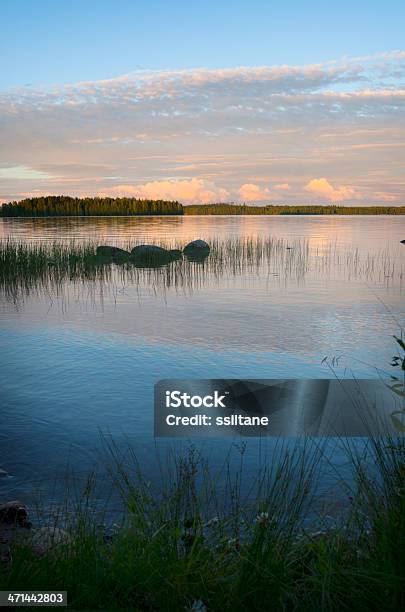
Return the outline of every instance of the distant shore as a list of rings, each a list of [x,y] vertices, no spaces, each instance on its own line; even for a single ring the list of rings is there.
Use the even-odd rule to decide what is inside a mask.
[[[211,215],[313,215],[405,215],[405,206],[353,206],[331,205],[266,205],[226,204],[220,203],[212,204],[184,205],[176,201],[154,200],[144,200],[133,198],[76,198],[68,196],[46,196],[15,201],[5,204],[0,209],[0,217],[52,217],[113,216],[151,216],[174,215],[198,215],[202,216]]]
[[[224,204],[214,204],[210,205],[194,205],[184,206],[184,214],[189,215],[405,215],[405,206],[396,207],[392,206],[379,206],[351,207],[332,205],[321,206],[313,205],[270,205],[260,206]]]

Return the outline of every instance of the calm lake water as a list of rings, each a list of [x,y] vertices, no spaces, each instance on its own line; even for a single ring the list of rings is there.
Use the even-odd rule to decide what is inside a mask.
[[[45,503],[61,495],[61,480],[69,464],[77,476],[85,475],[95,466],[104,470],[102,435],[111,436],[120,449],[130,443],[148,473],[155,475],[155,453],[188,444],[153,439],[153,385],[162,378],[331,378],[331,366],[338,376],[376,378],[381,370],[388,371],[391,358],[396,351],[392,337],[405,321],[404,279],[405,261],[405,221],[403,217],[291,217],[187,217],[121,218],[0,219],[0,238],[34,243],[72,240],[124,246],[141,241],[166,245],[183,244],[197,238],[229,246],[245,239],[243,262],[211,256],[204,262],[185,265],[178,261],[167,268],[126,272],[114,264],[103,278],[65,278],[56,284],[48,280],[11,292],[0,286],[0,467],[11,473],[13,478],[0,478],[0,498],[30,500],[40,488]],[[270,460],[274,441],[249,440],[244,457],[247,472],[253,474],[260,461]],[[229,439],[199,442],[213,464],[222,463],[230,445]],[[275,249],[258,259],[246,246],[246,240],[274,240]],[[337,464],[345,459],[335,448],[331,455]],[[238,449],[231,448],[231,461],[239,462]]]

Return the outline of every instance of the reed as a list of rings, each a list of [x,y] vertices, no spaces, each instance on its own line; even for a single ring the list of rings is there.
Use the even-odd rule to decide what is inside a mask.
[[[335,243],[312,246],[308,239],[300,239],[231,237],[223,240],[217,239],[211,241],[211,254],[203,261],[190,261],[185,257],[161,267],[139,267],[129,260],[119,264],[107,263],[96,256],[97,243],[93,241],[39,242],[21,242],[11,239],[0,241],[0,288],[7,298],[17,301],[32,293],[44,293],[51,294],[59,291],[68,283],[107,287],[121,284],[148,288],[158,293],[170,290],[191,292],[211,284],[221,284],[227,279],[244,276],[252,279],[260,277],[270,283],[285,286],[288,282],[303,283],[308,277],[329,278],[334,274],[346,280],[357,279],[390,283],[402,283],[403,273],[402,268],[391,248],[375,253],[361,254],[356,247],[341,248]],[[183,245],[173,240],[166,240],[163,247],[181,249]],[[142,240],[128,244],[119,244],[120,247],[130,250]]]
[[[29,545],[14,546],[12,561],[0,571],[0,589],[63,589],[68,591],[70,609],[182,610],[322,610],[397,611],[405,606],[405,439],[370,439],[361,454],[353,445],[347,444],[347,460],[353,468],[353,483],[347,490],[345,511],[331,526],[327,516],[310,517],[314,502],[314,487],[321,467],[322,445],[310,440],[287,444],[282,442],[268,464],[259,471],[247,494],[242,495],[243,462],[244,446],[240,445],[241,467],[233,474],[225,462],[222,469],[227,475],[225,487],[218,488],[218,474],[195,449],[164,459],[161,481],[153,485],[149,483],[133,451],[122,454],[109,442],[111,481],[121,495],[124,511],[118,524],[100,530],[99,519],[92,510],[93,477],[88,479],[82,493],[69,506],[63,525],[70,535],[69,543],[55,547],[39,557],[34,555]]]

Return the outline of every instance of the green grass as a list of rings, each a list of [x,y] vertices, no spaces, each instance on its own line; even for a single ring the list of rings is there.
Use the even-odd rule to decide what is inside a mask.
[[[271,464],[259,472],[247,496],[241,494],[244,449],[241,445],[241,467],[237,473],[229,476],[225,490],[219,491],[215,483],[217,477],[193,448],[187,455],[176,458],[165,467],[160,487],[155,487],[146,482],[135,457],[121,456],[111,445],[111,475],[125,506],[123,521],[109,543],[103,538],[91,509],[89,487],[70,512],[67,526],[72,542],[38,558],[26,547],[15,548],[11,565],[1,570],[0,589],[61,589],[69,591],[69,608],[79,610],[169,610],[205,609],[214,611],[255,610],[316,610],[397,611],[405,607],[405,445],[402,439],[370,439],[366,457],[347,445],[347,458],[352,465],[355,483],[347,493],[348,508],[333,528],[326,528],[326,517],[308,520],[313,504],[314,485],[319,474],[322,447],[308,440],[289,449],[282,446]],[[370,461],[374,468],[370,475]]]
[[[158,292],[170,289],[192,291],[213,283],[222,284],[225,279],[244,275],[251,278],[259,276],[274,284],[284,285],[289,282],[302,283],[310,275],[320,278],[327,278],[336,273],[346,280],[357,279],[388,283],[402,281],[403,272],[392,249],[387,248],[378,252],[361,254],[356,247],[339,247],[336,243],[328,242],[313,245],[306,239],[292,239],[274,238],[270,236],[261,238],[238,237],[211,240],[211,254],[203,261],[198,262],[188,261],[185,257],[162,267],[137,267],[132,261],[125,261],[120,264],[112,264],[96,257],[97,243],[93,241],[39,242],[26,242],[10,239],[0,241],[0,288],[8,298],[17,302],[31,293],[43,293],[50,294],[60,291],[65,283],[83,283],[92,287],[125,285],[146,286]],[[185,245],[173,240],[163,241],[165,248],[181,248]],[[139,240],[119,246],[128,250],[145,241]]]
[[[213,611],[324,611],[395,612],[405,608],[405,437],[371,437],[361,446],[355,438],[336,441],[353,476],[343,480],[336,471],[336,494],[345,502],[333,521],[317,502],[317,486],[329,468],[324,440],[306,439],[278,440],[269,460],[262,461],[255,478],[245,476],[244,466],[246,447],[243,441],[235,447],[240,459],[238,467],[231,468],[229,457],[225,457],[223,465],[215,468],[192,445],[186,453],[159,457],[160,478],[151,484],[133,449],[119,450],[110,437],[105,438],[110,481],[122,502],[122,514],[111,535],[100,529],[100,516],[92,497],[97,480],[90,475],[81,492],[66,487],[66,500],[53,514],[48,508],[37,524],[63,527],[69,535],[69,542],[56,546],[39,556],[26,544],[14,545],[10,562],[0,568],[0,590],[67,590],[70,610],[126,610],[149,611],[206,610]],[[395,337],[398,350],[391,364],[399,375],[392,377],[393,391],[404,399],[405,346],[402,337]],[[103,477],[102,488],[106,492],[106,481]]]
[[[14,546],[11,564],[0,568],[0,589],[67,590],[71,610],[170,610],[205,609],[211,611],[266,610],[397,611],[405,607],[405,438],[369,439],[367,453],[360,454],[356,446],[346,443],[347,462],[352,468],[354,486],[346,486],[345,510],[331,526],[325,513],[314,516],[316,483],[321,475],[322,445],[308,440],[289,448],[282,446],[266,467],[260,470],[244,495],[244,446],[240,446],[240,469],[233,473],[225,461],[223,480],[194,449],[185,456],[176,456],[163,465],[160,485],[149,485],[134,453],[122,457],[113,444],[109,445],[111,479],[125,510],[110,542],[99,529],[99,517],[93,508],[91,478],[79,498],[67,494],[66,505],[50,523],[66,528],[71,540],[38,558],[28,546]],[[68,282],[112,282],[114,275],[137,282],[162,283],[166,286],[200,286],[208,279],[261,270],[263,266],[287,277],[301,278],[315,264],[320,272],[336,264],[352,274],[394,274],[388,251],[363,259],[355,249],[342,253],[330,245],[314,253],[306,241],[287,242],[273,239],[232,239],[213,242],[211,256],[202,264],[182,260],[160,269],[138,269],[129,263],[105,266],[96,257],[94,243],[21,243],[6,240],[0,244],[0,285],[11,297],[42,288],[52,290]],[[391,365],[405,371],[402,351]],[[403,394],[401,374],[391,384]],[[40,518],[40,524],[49,524],[49,518]]]

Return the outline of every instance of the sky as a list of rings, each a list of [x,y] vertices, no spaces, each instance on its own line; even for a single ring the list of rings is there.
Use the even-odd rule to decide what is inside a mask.
[[[405,5],[404,1],[289,1],[211,2],[94,0],[1,0],[0,9],[0,202],[47,194],[125,196],[178,199],[186,204],[216,202],[276,203],[405,204]]]

